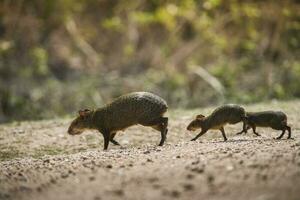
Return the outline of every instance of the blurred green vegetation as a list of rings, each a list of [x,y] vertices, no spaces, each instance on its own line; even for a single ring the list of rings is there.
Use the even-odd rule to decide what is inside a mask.
[[[138,90],[151,91],[165,98],[172,107],[189,108],[227,102],[237,102],[248,103],[273,99],[288,99],[300,97],[300,2],[295,0],[268,0],[264,1],[250,0],[241,1],[235,0],[186,0],[176,1],[140,0],[115,1],[103,0],[29,0],[25,1],[3,0],[0,4],[0,122],[15,120],[48,118],[70,114],[83,107],[98,107],[118,96],[125,93]]]

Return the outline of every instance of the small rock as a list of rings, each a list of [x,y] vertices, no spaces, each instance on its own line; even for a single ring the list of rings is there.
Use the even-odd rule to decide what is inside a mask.
[[[51,178],[50,182],[53,184],[57,183],[55,182],[57,181],[53,178]]]
[[[204,172],[204,168],[202,167],[195,167],[190,169],[192,170],[190,171],[201,174],[202,173]]]
[[[114,193],[119,196],[123,196],[124,195],[124,191],[121,189],[117,189],[119,190],[115,190]]]
[[[42,191],[42,187],[40,186],[35,189],[39,192],[41,192]]]
[[[90,181],[94,181],[96,178],[94,176],[90,176],[89,179]]]
[[[147,161],[148,162],[154,162],[152,160],[148,158]]]
[[[106,168],[111,169],[113,166],[110,164],[109,163],[106,167]]]
[[[64,172],[61,174],[61,178],[67,178],[69,175],[69,173]]]
[[[263,181],[267,180],[268,176],[265,174],[264,174],[261,176],[262,180],[265,180]]]
[[[45,163],[50,163],[50,159],[48,158],[47,158],[42,161]]]
[[[153,183],[154,182],[158,181],[159,179],[156,177],[151,177],[150,179],[149,177],[149,182]]]
[[[0,193],[0,199],[10,199],[10,195],[6,193]]]
[[[193,179],[195,176],[192,174],[187,174],[186,177],[188,179]]]
[[[94,200],[101,200],[101,197],[100,196],[96,196],[95,195]]]
[[[142,153],[146,154],[150,154],[150,151],[148,150]]]
[[[16,129],[12,132],[15,134],[24,134],[25,132],[25,130],[21,129]]]
[[[229,166],[226,166],[226,170],[229,171],[231,171],[235,168],[231,165],[227,165]]]
[[[207,180],[209,184],[210,182],[210,184],[214,182],[215,179],[213,175],[209,174],[211,175],[208,175]]]
[[[180,192],[176,190],[172,190],[170,193],[171,196],[175,198],[178,198],[180,196]]]
[[[169,190],[164,190],[162,191],[164,195],[167,195],[172,197],[177,198],[180,196],[180,192],[176,190],[168,191]]]
[[[26,186],[21,186],[19,187],[20,191],[25,192],[31,191],[31,188],[30,188]]]
[[[193,190],[194,189],[194,185],[192,184],[187,183],[183,185],[183,188],[187,191]]]
[[[252,168],[258,168],[260,165],[256,163],[250,163],[248,166]]]
[[[194,161],[190,164],[195,165],[200,163],[200,161],[198,160]]]
[[[293,145],[296,146],[300,146],[300,140],[299,142],[297,142]]]
[[[80,159],[85,160],[89,159],[88,158],[84,156]]]

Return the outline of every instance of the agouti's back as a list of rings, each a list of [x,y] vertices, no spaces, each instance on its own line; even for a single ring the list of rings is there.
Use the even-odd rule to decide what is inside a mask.
[[[286,114],[280,111],[265,111],[261,112],[247,112],[248,121],[253,123],[257,126],[264,127],[268,127],[274,125],[275,127],[282,124],[282,122],[285,122],[286,124],[287,118]]]
[[[241,121],[245,118],[246,114],[244,108],[243,108],[240,106],[233,104],[228,104],[219,107],[212,112],[212,114],[207,117],[207,120],[210,127],[214,127],[225,124],[229,123],[230,124],[235,124]]]
[[[95,111],[95,122],[104,128],[111,130],[121,130],[135,124],[139,124],[146,125],[161,116],[166,112],[168,108],[167,103],[163,99],[158,96],[151,93],[145,92],[134,92],[122,96],[116,99],[111,103],[104,106],[105,107],[100,108]]]

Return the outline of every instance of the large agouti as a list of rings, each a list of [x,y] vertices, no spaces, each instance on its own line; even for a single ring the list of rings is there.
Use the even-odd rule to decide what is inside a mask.
[[[84,130],[89,129],[95,129],[99,131],[103,135],[104,139],[104,151],[108,148],[109,141],[116,145],[119,145],[119,143],[113,139],[115,135],[116,135],[117,131],[123,130],[133,125],[140,124],[144,126],[150,126],[155,129],[161,132],[161,138],[159,146],[163,146],[168,130],[167,128],[168,124],[168,118],[162,115],[167,111],[168,107],[166,101],[158,96],[151,93],[145,92],[134,92],[122,96],[116,99],[112,103],[108,104],[101,108],[92,111],[87,109],[79,111],[79,116],[73,120],[68,130],[68,134],[74,135],[81,134]]]
[[[290,126],[287,125],[287,118],[286,114],[280,111],[264,111],[262,112],[248,112],[246,113],[247,117],[247,129],[252,128],[253,132],[254,133],[259,136],[259,135],[256,131],[256,127],[268,127],[272,128],[276,130],[282,130],[282,133],[275,139],[281,139],[285,133],[286,130],[288,130],[288,139],[292,138],[291,137],[291,130]],[[238,133],[239,134],[243,132],[245,131]]]
[[[246,114],[245,109],[237,105],[231,104],[227,104],[229,105],[224,105],[219,107],[212,112],[212,114],[206,117],[203,115],[197,115],[196,119],[195,119],[187,126],[187,130],[192,131],[194,131],[200,128],[201,128],[201,132],[194,138],[193,137],[192,142],[204,134],[210,129],[216,129],[220,130],[225,141],[227,140],[224,129],[225,124],[235,124],[242,121],[243,123],[243,130],[247,129],[246,128]]]

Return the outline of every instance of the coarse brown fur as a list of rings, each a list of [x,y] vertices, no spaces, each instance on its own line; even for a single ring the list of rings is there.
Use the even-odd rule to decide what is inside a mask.
[[[104,149],[107,149],[110,140],[113,144],[119,145],[119,143],[113,139],[118,131],[123,130],[133,125],[140,124],[146,126],[150,126],[155,129],[161,132],[161,140],[159,144],[161,147],[164,143],[168,130],[167,128],[168,124],[168,118],[163,116],[168,108],[167,103],[161,98],[151,93],[145,92],[134,92],[122,96],[116,99],[112,102],[96,110],[89,110],[87,109],[79,111],[79,116],[74,119],[71,124],[67,132],[72,135],[81,134],[84,130],[89,129],[95,129],[99,131],[103,135],[104,139]]]
[[[192,142],[204,134],[210,129],[216,129],[220,130],[225,142],[227,138],[225,134],[224,127],[227,124],[235,124],[242,121],[244,122],[243,130],[246,129],[246,114],[244,109],[240,106],[233,104],[227,104],[229,105],[224,105],[219,107],[213,111],[210,115],[206,117],[203,115],[197,115],[196,119],[195,119],[188,125],[187,130],[193,131],[198,129],[201,128],[201,132],[194,138],[193,137]]]
[[[253,128],[252,129],[254,134],[259,135],[256,131],[256,127],[269,127],[276,130],[282,130],[282,133],[275,139],[281,139],[285,133],[286,129],[288,132],[288,137],[286,138],[290,139],[291,137],[291,130],[290,126],[287,125],[287,118],[286,114],[280,111],[265,111],[261,112],[248,112],[246,113],[247,117],[247,129]],[[238,134],[245,132],[243,131]]]

